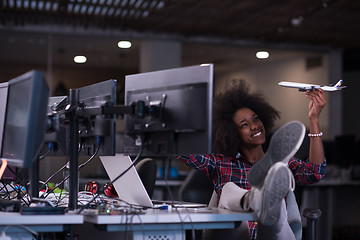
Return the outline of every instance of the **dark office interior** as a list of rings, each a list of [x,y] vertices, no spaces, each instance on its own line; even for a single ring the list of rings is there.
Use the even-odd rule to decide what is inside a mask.
[[[281,81],[291,81],[325,85],[334,84],[341,78],[347,87],[341,91],[325,94],[328,101],[319,125],[324,133],[323,139],[328,168],[324,181],[316,185],[299,188],[296,193],[300,210],[309,207],[322,209],[322,215],[317,225],[317,239],[331,240],[346,239],[351,240],[360,239],[360,161],[359,157],[360,143],[359,109],[360,95],[360,2],[348,0],[285,1],[217,0],[182,1],[166,0],[59,0],[55,1],[25,0],[2,0],[0,4],[0,83],[6,82],[15,77],[34,69],[42,71],[49,86],[51,96],[69,95],[70,89],[79,88],[111,79],[117,79],[116,104],[124,104],[125,75],[210,63],[214,63],[214,93],[219,93],[233,79],[245,79],[253,89],[263,92],[271,104],[281,111],[281,118],[275,128],[296,118],[307,126],[307,103],[297,90],[280,88],[277,83]],[[169,164],[175,169],[169,177],[173,184],[171,190],[176,198],[181,198],[190,169],[181,163],[173,161]],[[46,179],[66,162],[66,158],[48,157],[40,161],[40,179]],[[80,182],[95,179],[102,179],[108,177],[98,158],[80,173]],[[163,183],[163,171],[157,170],[157,182],[152,195],[160,199],[169,198]],[[121,148],[121,135],[125,124],[120,117],[116,122],[117,134],[117,149]],[[259,59],[254,56],[257,51],[268,51],[271,55],[266,59]],[[118,42],[124,40],[131,42],[131,48],[118,48]],[[85,56],[88,61],[76,64],[73,59],[78,55]],[[158,159],[157,166],[160,170],[165,164],[164,159]],[[199,179],[199,189],[208,187],[206,181],[202,184]],[[212,190],[201,192],[202,198]],[[80,163],[87,159],[80,157]]]

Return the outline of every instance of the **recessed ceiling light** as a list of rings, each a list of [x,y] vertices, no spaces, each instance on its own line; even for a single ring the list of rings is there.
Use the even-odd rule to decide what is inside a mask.
[[[130,48],[132,45],[130,41],[119,41],[118,43],[118,47],[121,48]]]
[[[256,53],[256,57],[259,59],[265,59],[269,57],[269,53],[266,51],[259,51]]]
[[[291,19],[291,24],[294,26],[298,26],[303,22],[304,18],[301,16],[294,18]]]
[[[87,60],[88,59],[84,56],[75,56],[74,58],[74,62],[77,63],[85,63]]]

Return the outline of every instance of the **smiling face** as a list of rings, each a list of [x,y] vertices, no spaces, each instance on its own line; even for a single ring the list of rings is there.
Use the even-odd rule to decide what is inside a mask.
[[[258,115],[248,108],[241,108],[234,113],[233,120],[234,124],[236,125],[241,146],[241,148],[251,148],[256,147],[265,143],[266,138],[265,137],[265,129],[263,124]]]

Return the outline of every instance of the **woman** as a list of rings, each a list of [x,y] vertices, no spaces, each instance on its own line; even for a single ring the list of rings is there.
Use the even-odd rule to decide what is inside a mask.
[[[218,201],[219,207],[227,208],[233,210],[253,210],[257,215],[259,222],[249,221],[250,239],[269,239],[269,234],[275,239],[296,239],[287,222],[284,196],[292,189],[291,182],[294,176],[296,183],[302,185],[318,182],[324,177],[326,170],[326,165],[319,124],[319,116],[326,103],[323,90],[320,89],[304,93],[310,100],[309,106],[310,140],[309,158],[306,162],[293,157],[302,142],[305,130],[303,125],[298,122],[292,122],[279,129],[273,136],[266,155],[262,147],[266,140],[265,133],[269,133],[274,124],[275,120],[279,118],[279,112],[270,105],[260,93],[251,93],[245,81],[236,81],[230,88],[223,93],[216,96],[214,103],[214,118],[213,125],[214,147],[222,154],[178,156],[188,166],[198,169],[209,177],[214,184],[214,188],[219,197]],[[275,197],[268,195],[276,191]]]

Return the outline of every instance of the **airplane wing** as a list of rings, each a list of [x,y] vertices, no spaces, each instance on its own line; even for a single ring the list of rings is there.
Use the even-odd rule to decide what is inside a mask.
[[[300,91],[305,91],[318,89],[322,87],[321,85],[310,84],[294,82],[287,82],[283,81],[278,83],[280,86],[292,88],[296,88]]]

